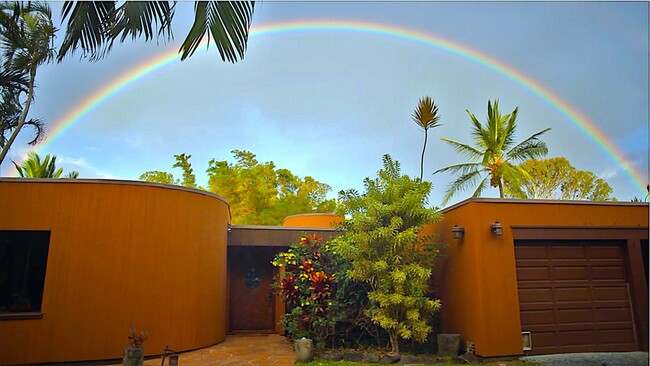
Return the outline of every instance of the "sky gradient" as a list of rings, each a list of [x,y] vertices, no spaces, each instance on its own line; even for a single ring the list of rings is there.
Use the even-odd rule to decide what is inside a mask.
[[[205,185],[208,159],[232,160],[230,149],[251,150],[261,162],[270,161],[301,176],[309,175],[333,186],[332,197],[341,189],[362,188],[362,180],[379,170],[383,153],[388,153],[401,162],[404,173],[418,176],[423,134],[409,117],[421,96],[430,95],[440,107],[442,126],[429,131],[424,178],[435,183],[430,202],[438,206],[452,175],[431,175],[436,169],[465,161],[438,138],[446,137],[470,143],[468,109],[483,121],[488,99],[498,98],[504,114],[519,106],[517,141],[548,126],[553,129],[543,137],[549,148],[548,157],[566,156],[577,169],[592,171],[613,185],[615,198],[626,201],[644,195],[643,186],[648,180],[648,3],[288,3],[259,2],[253,20],[253,31],[245,59],[234,65],[221,62],[214,46],[183,62],[172,60],[129,82],[117,83],[120,77],[136,72],[136,67],[174,53],[189,27],[192,16],[192,3],[178,3],[175,20],[175,40],[157,45],[141,42],[118,44],[107,58],[93,64],[74,55],[61,63],[47,65],[38,70],[36,102],[30,115],[51,122],[50,138],[37,147],[39,153],[55,154],[64,170],[79,170],[81,177],[134,179],[147,170],[181,171],[171,169],[174,154],[190,153],[199,185]],[[113,83],[119,84],[60,133],[56,128],[71,120],[75,109]],[[8,156],[18,162],[27,150],[25,131]],[[279,23],[346,24],[341,27],[281,28]],[[11,162],[2,165],[2,176],[14,175]],[[455,196],[449,204],[469,197],[471,190]],[[591,124],[600,134],[600,140],[584,128]],[[419,37],[400,37],[396,29],[411,34]],[[498,196],[494,188],[484,196]],[[59,25],[57,4],[52,4]],[[276,25],[277,32],[263,31]]]

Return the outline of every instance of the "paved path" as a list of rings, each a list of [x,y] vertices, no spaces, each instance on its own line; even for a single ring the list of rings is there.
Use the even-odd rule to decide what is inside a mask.
[[[649,354],[646,352],[616,352],[614,353],[584,353],[562,354],[546,355],[528,356],[520,358],[523,360],[528,360],[536,362],[546,366],[649,366]]]
[[[179,366],[220,365],[228,366],[235,365],[239,366],[246,365],[252,365],[261,366],[265,365],[274,366],[293,366],[295,362],[295,355],[291,347],[291,343],[284,337],[277,334],[255,334],[251,335],[228,335],[224,342],[213,346],[179,354]],[[144,366],[160,366],[161,361],[160,357],[144,361]],[[164,366],[168,365],[167,359]]]

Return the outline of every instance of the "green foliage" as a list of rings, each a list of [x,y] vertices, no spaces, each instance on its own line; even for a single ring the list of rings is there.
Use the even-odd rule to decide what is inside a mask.
[[[278,253],[272,262],[280,271],[274,287],[277,293],[283,296],[286,306],[290,311],[284,316],[282,323],[288,336],[292,339],[304,337],[313,339],[318,347],[322,347],[329,336],[333,333],[336,322],[342,320],[341,315],[345,313],[341,308],[341,304],[337,299],[337,275],[343,265],[342,260],[328,243],[321,243],[322,239],[314,235],[302,237],[299,244],[294,244],[285,252]]]
[[[176,161],[172,167],[175,168],[181,168],[183,172],[183,179],[181,185],[191,188],[197,188],[195,175],[193,174],[193,170],[189,161],[192,155],[187,155],[184,153],[179,155],[173,155]]]
[[[208,176],[208,190],[225,198],[230,203],[232,223],[241,224],[280,225],[285,217],[293,214],[319,212],[332,212],[334,208],[334,201],[326,199],[327,192],[331,189],[329,185],[319,182],[308,176],[303,179],[299,178],[286,169],[277,169],[272,162],[260,163],[254,154],[248,151],[232,150],[236,164],[211,159],[207,170]]]
[[[528,178],[527,173],[516,164],[530,159],[545,156],[547,152],[547,145],[538,138],[551,129],[547,128],[530,136],[522,142],[515,145],[514,140],[517,124],[518,107],[514,109],[512,113],[502,116],[498,108],[498,100],[494,100],[494,108],[489,100],[487,121],[484,126],[468,109],[467,111],[472,123],[472,134],[475,146],[471,146],[451,139],[441,138],[452,146],[458,153],[469,157],[473,161],[450,166],[437,170],[434,174],[442,172],[450,172],[460,176],[448,185],[443,201],[443,205],[447,203],[453,195],[479,182],[477,187],[472,196],[479,197],[488,184],[499,189],[500,197],[504,197],[504,184],[518,186],[520,182]],[[487,175],[481,179],[483,174]]]
[[[163,1],[127,1],[123,2],[111,1],[81,1],[77,2],[65,1],[62,8],[63,21],[67,20],[66,34],[59,53],[59,62],[68,52],[73,53],[77,48],[83,49],[83,56],[90,56],[91,60],[98,60],[109,52],[116,40],[122,42],[128,38],[135,39],[144,36],[145,42],[163,35],[165,39],[173,38],[171,25],[174,15],[175,2]],[[247,43],[249,30],[254,9],[254,2],[246,1],[197,1],[194,6],[195,16],[193,24],[179,50],[182,54],[181,60],[192,55],[207,33],[208,41],[214,41],[223,60],[234,62],[243,58]]]
[[[63,172],[63,168],[56,168],[56,156],[46,155],[42,162],[39,155],[34,152],[29,152],[27,157],[20,166],[14,162],[13,163],[18,172],[20,177],[31,178],[60,178]],[[79,173],[75,171],[72,171],[63,178],[68,178],[73,179],[78,177]]]
[[[424,342],[432,329],[429,324],[433,314],[440,309],[440,302],[425,297],[434,257],[439,253],[437,246],[431,242],[431,237],[420,236],[420,231],[426,224],[440,220],[441,216],[436,209],[426,207],[432,183],[410,178],[401,174],[399,162],[393,161],[389,155],[384,155],[382,168],[375,179],[366,178],[364,182],[365,192],[361,194],[354,190],[339,192],[340,205],[335,213],[346,218],[340,226],[346,233],[333,241],[339,254],[353,264],[349,272],[350,278],[368,283],[372,290],[367,294],[371,302],[367,314],[373,322],[379,325],[387,331],[390,339],[392,352],[399,353],[399,339],[412,339],[419,342]]]
[[[148,171],[140,175],[141,176],[137,179],[148,182],[167,184],[174,185],[179,185],[179,180],[175,178],[171,173],[160,171]]]
[[[35,119],[27,119],[30,107],[34,100],[35,80],[38,68],[53,59],[56,53],[53,44],[57,29],[53,25],[51,17],[51,11],[47,3],[41,2],[1,2],[0,7],[0,85],[2,97],[0,108],[0,131],[2,135],[0,139],[2,147],[0,154],[0,164],[2,163],[13,143],[24,125],[29,125],[35,128],[37,133],[32,143],[36,142],[42,135],[44,126],[41,120]],[[10,138],[6,137],[10,132]]]
[[[606,181],[596,176],[592,172],[576,170],[564,156],[540,160],[532,159],[521,163],[520,167],[528,173],[529,178],[523,181],[520,186],[507,185],[506,192],[509,197],[528,199],[551,199],[605,201],[616,200],[611,195],[613,190]]]

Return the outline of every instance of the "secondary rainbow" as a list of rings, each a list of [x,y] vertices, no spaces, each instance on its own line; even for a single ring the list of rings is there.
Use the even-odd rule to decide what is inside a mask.
[[[511,80],[533,94],[539,96],[548,105],[563,115],[576,127],[584,133],[617,164],[623,168],[623,172],[629,177],[640,194],[645,194],[646,177],[632,168],[633,164],[628,161],[620,150],[598,129],[596,125],[575,108],[530,77],[498,60],[460,44],[437,36],[409,29],[382,24],[347,20],[303,20],[291,22],[283,22],[251,27],[250,38],[295,32],[337,31],[371,34],[399,39],[432,47],[481,65]],[[180,59],[177,48],[166,51],[125,72],[115,79],[94,92],[60,118],[52,125],[49,136],[37,150],[44,150],[61,135],[76,124],[80,122],[91,112],[111,97],[146,76]]]

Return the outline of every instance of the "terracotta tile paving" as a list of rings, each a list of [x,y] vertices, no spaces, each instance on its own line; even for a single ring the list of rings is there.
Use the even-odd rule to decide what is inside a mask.
[[[277,334],[248,334],[246,335],[228,335],[224,342],[213,346],[197,350],[179,354],[179,366],[219,365],[234,366],[238,365],[281,366],[293,366],[295,362],[295,356],[290,341],[284,337]],[[160,358],[145,360],[144,366],[159,366],[161,362]],[[167,359],[164,366],[168,365]]]

